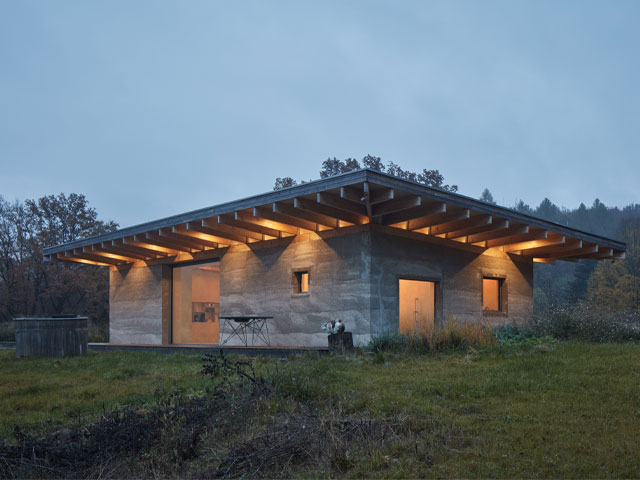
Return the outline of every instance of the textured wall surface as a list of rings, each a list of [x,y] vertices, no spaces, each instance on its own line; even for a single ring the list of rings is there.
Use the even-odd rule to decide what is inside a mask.
[[[276,317],[269,324],[270,337],[272,345],[289,346],[327,346],[327,335],[321,332],[321,324],[331,320],[340,319],[346,322],[348,330],[353,332],[355,343],[369,340],[370,277],[369,232],[361,232],[350,235],[308,240],[299,239],[290,241],[284,245],[226,253],[221,260],[221,314],[264,314]],[[307,269],[310,273],[309,294],[294,294],[294,272]],[[233,340],[230,345],[239,343]]]
[[[377,229],[362,228],[354,233],[339,235],[332,233],[291,238],[229,250],[221,257],[220,296],[222,314],[262,314],[276,317],[268,323],[272,346],[327,346],[327,336],[320,331],[321,323],[341,318],[353,334],[355,345],[367,343],[371,335],[398,331],[399,315],[399,278],[436,281],[436,326],[441,325],[449,317],[471,322],[485,321],[494,324],[510,321],[524,321],[533,311],[533,264],[514,261],[507,254],[484,255],[382,232]],[[111,271],[110,304],[110,342],[115,343],[167,343],[170,326],[170,268],[165,264]],[[505,314],[487,314],[482,312],[482,279],[484,275],[505,277]],[[310,272],[309,294],[294,294],[294,272],[303,270]],[[235,339],[227,345],[239,345]],[[223,337],[229,333],[228,329],[223,331]]]
[[[136,266],[126,269],[110,269],[110,343],[117,344],[161,344],[163,329],[163,265],[157,265],[147,266]]]
[[[393,235],[375,232],[371,236],[372,267],[371,282],[371,330],[373,335],[398,330],[398,300],[399,278],[436,281],[436,326],[440,325],[450,317],[466,322],[486,321],[492,324],[508,322],[521,322],[531,315],[533,308],[533,263],[515,262],[505,254],[498,257],[478,254]],[[485,314],[482,310],[482,276],[504,276],[506,285],[505,314]]]

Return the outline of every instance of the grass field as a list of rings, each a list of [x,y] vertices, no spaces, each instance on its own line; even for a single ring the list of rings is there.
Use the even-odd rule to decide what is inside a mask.
[[[272,413],[284,414],[308,405],[328,416],[400,421],[409,433],[365,450],[354,447],[345,464],[329,472],[315,464],[288,471],[298,476],[397,477],[640,477],[640,346],[636,344],[590,344],[574,342],[527,343],[463,352],[423,356],[383,354],[337,357],[306,355],[289,358],[285,363],[276,359],[255,359],[255,365],[277,393],[265,403]],[[11,351],[0,351],[0,431],[6,437],[16,423],[33,430],[55,428],[46,421],[68,423],[125,405],[152,405],[157,391],[162,395],[176,388],[188,395],[203,395],[210,380],[200,375],[201,361],[197,356],[161,355],[142,353],[93,353],[84,358],[16,360]]]

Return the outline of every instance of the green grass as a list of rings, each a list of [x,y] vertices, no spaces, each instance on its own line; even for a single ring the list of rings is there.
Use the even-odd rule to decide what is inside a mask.
[[[96,415],[104,409],[109,410],[127,405],[141,405],[153,401],[155,393],[177,389],[189,393],[203,392],[207,382],[199,373],[200,357],[184,355],[165,355],[145,353],[121,353],[115,352],[91,353],[86,357],[16,359],[14,350],[0,351],[0,435],[6,435],[18,422],[22,427],[33,428],[46,427],[49,420],[65,423],[75,417]]]
[[[477,351],[423,356],[381,353],[371,356],[360,354],[343,357],[325,357],[314,354],[291,357],[287,362],[271,359],[257,359],[257,369],[268,377],[278,394],[274,408],[286,408],[294,401],[356,416],[401,420],[418,428],[424,438],[385,444],[384,448],[349,459],[349,465],[341,475],[353,477],[640,477],[640,468],[640,346],[636,344],[591,344],[572,342],[509,345]],[[196,356],[114,353],[91,354],[85,358],[17,360],[10,351],[0,352],[0,428],[5,435],[15,423],[37,428],[50,417],[57,421],[68,421],[73,415],[92,415],[119,405],[144,404],[152,401],[156,389],[180,388],[187,393],[202,393],[208,382],[199,376],[200,358]],[[324,476],[311,465],[305,471],[304,476]]]

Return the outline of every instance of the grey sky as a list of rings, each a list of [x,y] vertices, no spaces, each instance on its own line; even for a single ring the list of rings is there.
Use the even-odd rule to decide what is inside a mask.
[[[640,62],[640,1],[612,1],[376,1],[130,1],[0,0],[0,194],[11,201],[61,192],[85,193],[102,218],[114,219],[124,226],[272,190],[274,177],[317,178],[321,162],[329,156],[360,158],[369,153],[412,170],[439,168],[448,183],[458,183],[461,193],[476,197],[488,186],[499,203],[510,206],[518,199],[536,205],[546,196],[569,208],[600,198],[606,205],[640,203],[640,161],[638,153]]]

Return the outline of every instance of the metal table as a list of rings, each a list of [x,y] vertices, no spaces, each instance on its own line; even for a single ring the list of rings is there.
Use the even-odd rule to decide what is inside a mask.
[[[222,321],[222,328],[220,332],[220,345],[224,345],[236,336],[245,346],[249,346],[249,336],[251,336],[251,346],[255,345],[255,338],[261,340],[269,347],[270,343],[267,321],[273,319],[273,316],[257,315],[222,315],[218,318]],[[223,341],[225,327],[229,327],[231,331]]]

